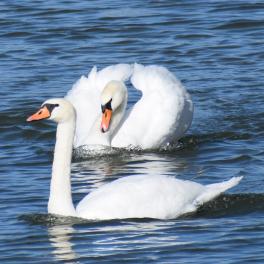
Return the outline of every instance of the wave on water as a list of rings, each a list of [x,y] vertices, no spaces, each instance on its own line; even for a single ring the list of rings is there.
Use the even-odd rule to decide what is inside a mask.
[[[191,217],[198,217],[198,218],[202,217],[209,218],[228,217],[232,216],[249,214],[257,212],[264,212],[264,194],[254,193],[249,193],[247,194],[223,194],[214,200],[207,203],[201,206]]]
[[[128,149],[118,148],[113,148],[108,146],[96,145],[91,146],[85,145],[84,145],[77,148],[73,149],[73,157],[75,161],[80,161],[92,158],[93,159],[101,158],[105,157],[109,157],[109,156],[113,157],[119,155],[117,156],[128,154],[129,152],[129,150]]]
[[[113,156],[122,154],[135,153],[164,153],[162,152],[170,153],[177,152],[182,150],[191,149],[195,147],[200,144],[205,144],[209,142],[213,142],[229,140],[233,141],[234,140],[247,140],[251,138],[251,135],[246,133],[237,133],[230,131],[221,131],[221,132],[202,134],[192,135],[188,135],[180,139],[179,141],[167,143],[155,149],[142,149],[138,147],[132,146],[125,148],[115,148],[106,146],[98,145],[90,145],[92,146],[85,145],[78,147],[73,150],[73,155],[74,159],[78,160],[82,160],[88,158],[92,158],[108,156]]]
[[[31,214],[24,214],[19,216],[18,219],[27,222],[28,224],[35,225],[44,225],[48,226],[63,225],[70,225],[75,224],[86,223],[89,221],[88,220],[80,218],[74,217],[66,217],[57,215],[49,214],[45,214],[33,213]]]
[[[196,145],[200,143],[204,143],[216,141],[231,140],[246,140],[251,138],[251,135],[248,133],[240,133],[229,131],[220,131],[218,132],[214,132],[210,133],[193,135],[189,135],[185,137],[184,137],[179,141],[183,143],[181,144],[187,145],[192,144]]]
[[[179,219],[213,218],[230,217],[241,215],[245,215],[258,212],[264,212],[264,194],[258,194],[250,193],[248,194],[223,194],[214,200],[207,203],[201,206],[196,212],[186,215],[180,216]],[[91,220],[74,217],[65,217],[57,215],[49,214],[23,214],[17,218],[32,225],[48,225],[46,226],[62,225],[69,224],[67,225],[84,224],[93,224],[103,222],[104,224],[129,220],[130,221],[141,222],[152,221],[153,219],[146,218],[140,219],[126,219],[100,220]]]
[[[177,142],[178,143],[169,143],[156,149],[144,149],[144,150],[138,147],[132,146],[125,148],[117,148],[99,145],[90,145],[92,146],[84,145],[74,149],[73,151],[73,155],[75,159],[80,160],[78,159],[83,159],[93,157],[93,158],[107,156],[111,156],[123,154],[128,153],[137,153],[144,152],[142,153],[155,152],[172,151],[180,149],[182,146],[182,144]]]
[[[253,28],[251,29],[255,29],[259,27],[263,27],[264,24],[263,21],[257,20],[243,19],[239,19],[241,20],[234,20],[227,23],[225,23],[219,26],[215,27],[215,29],[237,29],[243,30]]]

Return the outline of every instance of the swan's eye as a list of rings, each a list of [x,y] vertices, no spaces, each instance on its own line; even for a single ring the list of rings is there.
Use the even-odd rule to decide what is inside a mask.
[[[45,106],[48,110],[50,113],[54,110],[55,107],[59,107],[59,104],[50,104],[46,103],[48,104],[43,105],[43,108]]]
[[[104,113],[106,109],[111,110],[112,110],[112,106],[111,105],[112,99],[110,99],[105,105],[101,105],[102,114],[103,113]]]

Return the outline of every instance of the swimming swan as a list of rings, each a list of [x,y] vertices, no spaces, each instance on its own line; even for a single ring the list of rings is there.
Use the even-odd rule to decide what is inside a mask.
[[[64,99],[51,99],[44,102],[39,110],[27,119],[27,122],[44,119],[49,119],[58,123],[50,189],[50,195],[48,205],[48,212],[54,214],[65,216],[72,216],[90,219],[106,220],[109,219],[142,218],[171,219],[183,214],[195,211],[200,205],[214,198],[226,190],[238,184],[242,177],[235,177],[220,183],[205,185],[206,186],[190,181],[186,181],[167,176],[133,176],[123,177],[110,183],[106,184],[87,195],[80,202],[75,209],[72,201],[70,172],[75,125],[76,114],[74,108],[70,102]]]
[[[135,147],[143,149],[149,149],[158,148],[168,143],[176,141],[183,136],[191,124],[193,115],[193,104],[189,94],[178,79],[164,67],[154,65],[150,66],[145,66],[138,64],[131,65],[127,64],[119,64],[107,67],[99,71],[93,68],[87,78],[83,76],[72,88],[65,97],[76,107],[77,119],[74,147],[78,147],[84,145],[100,145],[116,147]],[[133,87],[143,93],[141,97],[133,106],[126,110],[128,94],[127,88],[124,82],[130,78]],[[135,100],[132,96],[132,101]]]

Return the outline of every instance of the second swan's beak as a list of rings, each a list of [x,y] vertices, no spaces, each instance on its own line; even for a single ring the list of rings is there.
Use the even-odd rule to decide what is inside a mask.
[[[38,121],[36,120],[46,119],[50,117],[50,112],[48,108],[46,107],[48,106],[44,106],[42,107],[34,114],[27,118],[27,122]]]
[[[101,126],[101,130],[103,133],[107,132],[109,128],[112,115],[112,110],[108,109],[105,109],[102,116]]]

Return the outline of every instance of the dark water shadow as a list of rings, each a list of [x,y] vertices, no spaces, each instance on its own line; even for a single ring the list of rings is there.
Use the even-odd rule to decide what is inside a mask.
[[[231,217],[241,215],[245,215],[258,212],[264,212],[264,194],[250,193],[248,194],[223,194],[214,200],[207,203],[203,205],[193,214],[185,217],[190,218],[210,218]]]

